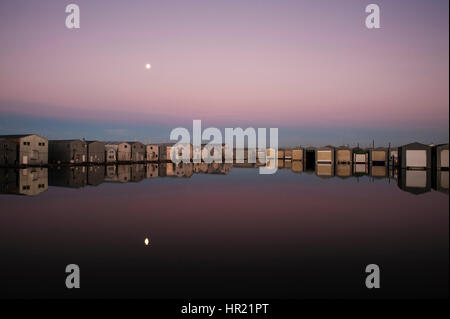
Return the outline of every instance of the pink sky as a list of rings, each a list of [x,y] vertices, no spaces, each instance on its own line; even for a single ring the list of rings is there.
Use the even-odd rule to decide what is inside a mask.
[[[118,121],[124,111],[132,118],[164,122],[198,119],[211,121],[225,125],[237,119],[248,124],[326,126],[337,124],[378,128],[409,127],[440,127],[448,130],[449,100],[448,1],[377,1],[381,8],[381,30],[367,30],[364,24],[366,3],[358,1],[172,1],[168,3],[159,1],[76,1],[81,10],[81,30],[68,30],[65,26],[64,2],[58,1],[9,1],[0,5],[0,114],[15,113],[62,118],[90,118],[90,111]],[[145,63],[152,63],[151,71],[145,69]],[[27,107],[30,103],[49,107]]]

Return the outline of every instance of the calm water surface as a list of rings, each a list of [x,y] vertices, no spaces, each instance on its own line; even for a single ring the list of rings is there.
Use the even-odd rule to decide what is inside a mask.
[[[317,172],[299,172],[304,169],[289,163],[290,169],[281,169],[274,175],[259,175],[257,168],[221,167],[211,168],[151,166],[87,167],[53,169],[1,170],[0,218],[1,298],[92,297],[195,298],[233,297],[276,298],[419,297],[448,297],[449,243],[449,220],[448,173],[414,172],[390,172],[385,169],[368,168],[354,177],[355,167],[317,168]],[[365,286],[365,266],[373,262],[381,268],[381,290],[368,290]],[[72,263],[79,265],[81,270],[81,289],[68,290],[65,286],[65,266]],[[149,238],[149,246],[144,245],[144,238]]]

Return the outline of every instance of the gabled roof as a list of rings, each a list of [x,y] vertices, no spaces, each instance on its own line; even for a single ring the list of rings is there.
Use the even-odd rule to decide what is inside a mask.
[[[317,148],[318,150],[329,149],[335,149],[335,147],[331,145],[328,145],[324,146]]]
[[[136,141],[128,141],[125,143],[131,144],[129,145],[136,144],[144,144],[142,142]]]
[[[352,148],[348,146],[342,145],[337,147],[336,148],[336,149],[341,150],[351,150]]]
[[[172,143],[174,142],[170,143],[159,143],[155,145],[164,146],[172,146],[176,144],[177,143]]]
[[[113,141],[104,141],[106,142],[102,142],[106,145],[118,145],[124,143],[129,144],[129,142],[121,141],[123,142]]]
[[[415,148],[424,149],[424,148],[428,149],[432,148],[428,145],[417,142],[411,142],[413,143],[409,143],[402,146],[399,148]]]
[[[26,137],[30,136],[35,135],[42,138],[44,138],[39,135],[35,134],[18,134],[14,135],[0,135],[0,138],[3,139],[20,138]]]
[[[367,153],[367,149],[364,149],[360,147],[354,147],[353,150],[353,152]]]
[[[54,142],[52,143],[59,142],[63,143],[76,142],[87,142],[80,139],[66,139],[64,140],[49,140],[49,142]]]
[[[369,150],[386,150],[387,152],[388,148],[386,147],[376,147],[374,148],[369,148]]]
[[[434,146],[434,147],[439,148],[443,148],[443,149],[447,148],[447,149],[449,148],[449,144],[447,143],[443,143],[445,144],[439,144]]]

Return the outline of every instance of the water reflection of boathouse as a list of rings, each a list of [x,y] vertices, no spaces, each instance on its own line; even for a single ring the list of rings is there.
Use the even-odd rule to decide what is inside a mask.
[[[11,194],[33,196],[40,194],[44,192],[48,189],[48,168],[37,167],[35,168],[11,169],[4,169],[0,170],[0,193],[7,194]]]
[[[334,165],[330,163],[317,163],[316,166],[316,171],[315,171],[317,176],[322,177],[328,178],[334,176]]]
[[[78,188],[83,187],[87,184],[87,180],[86,167],[84,166],[73,166],[69,167],[65,166],[64,167],[50,168],[49,171],[49,186],[67,187],[74,188]]]
[[[95,186],[99,185],[103,183],[105,179],[105,167],[96,165],[97,166],[91,166],[87,167],[87,184],[90,185]]]
[[[336,176],[343,178],[347,178],[352,176],[352,165],[348,163],[346,164],[336,164]],[[351,155],[350,156],[351,158]]]
[[[346,164],[352,163],[352,149],[346,146],[339,146],[338,148],[337,146],[335,153],[336,163],[339,164],[343,163]]]
[[[399,188],[410,193],[415,194],[420,194],[428,192],[431,190],[431,174],[430,170],[414,170],[400,169],[398,177],[398,184]]]

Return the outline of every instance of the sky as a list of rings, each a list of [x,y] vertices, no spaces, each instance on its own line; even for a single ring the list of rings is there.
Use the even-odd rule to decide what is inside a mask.
[[[319,0],[315,1],[251,0],[177,0],[159,1],[73,0],[80,8],[80,29],[67,29],[65,7],[70,1],[48,1],[0,0],[0,134],[37,133],[49,138],[82,138],[108,140],[168,141],[171,129],[180,126],[192,129],[192,120],[202,120],[203,127],[278,127],[280,146],[340,144],[381,145],[399,145],[414,141],[429,143],[449,142],[449,2],[445,0],[419,1],[404,0],[390,1]],[[365,8],[368,3],[377,3],[381,10],[381,29],[367,29]],[[149,62],[152,69],[144,68]]]

